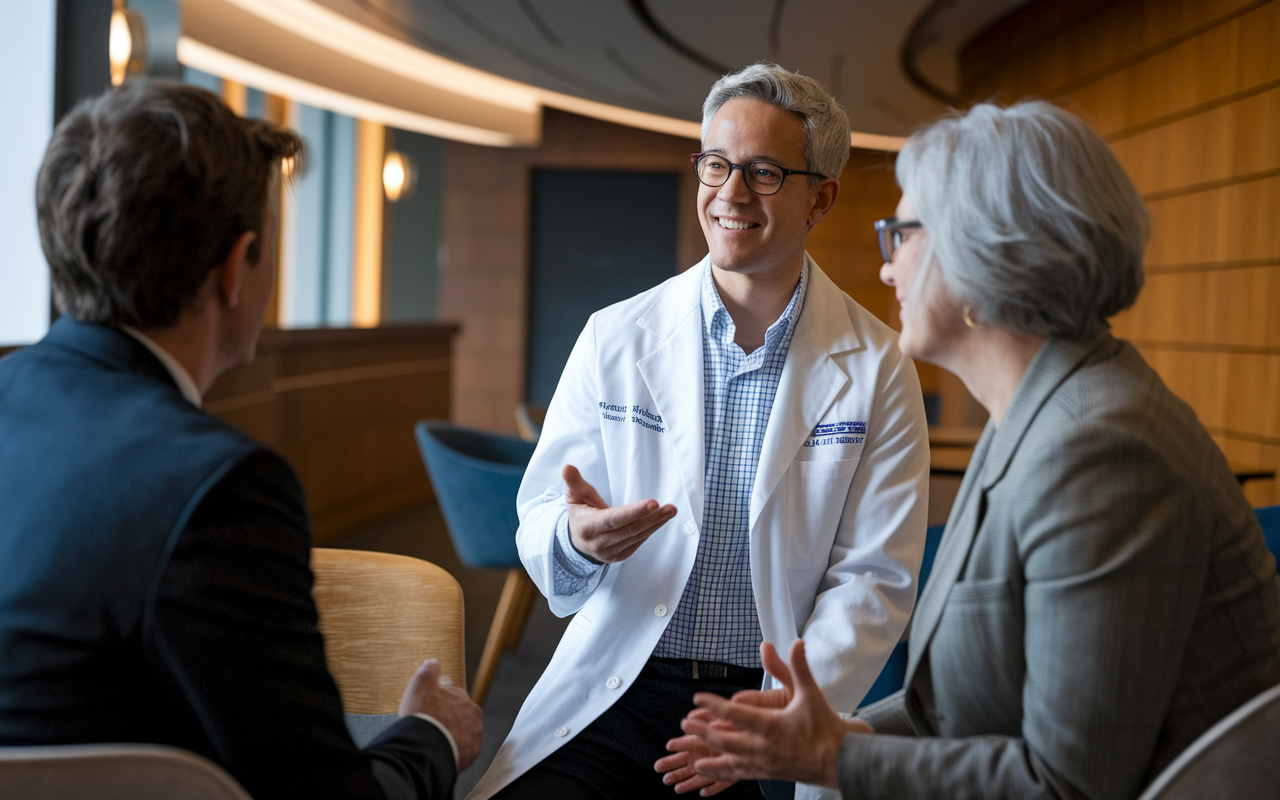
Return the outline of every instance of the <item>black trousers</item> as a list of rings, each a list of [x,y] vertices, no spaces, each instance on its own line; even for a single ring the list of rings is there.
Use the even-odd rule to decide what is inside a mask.
[[[663,785],[661,775],[654,771],[653,763],[667,754],[665,742],[682,734],[678,723],[693,707],[693,695],[697,692],[712,692],[726,697],[739,690],[760,688],[763,670],[710,662],[697,662],[696,672],[692,661],[651,657],[635,682],[616,703],[574,738],[496,795],[499,800],[609,800],[676,797],[673,788]],[[764,800],[758,782],[745,780],[716,796],[725,800]],[[697,792],[682,797],[698,797]]]

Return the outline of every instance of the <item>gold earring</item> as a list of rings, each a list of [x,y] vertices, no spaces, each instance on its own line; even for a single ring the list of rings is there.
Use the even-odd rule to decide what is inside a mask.
[[[976,327],[970,315],[971,306],[965,305],[963,309],[963,319],[967,327],[972,328]]]

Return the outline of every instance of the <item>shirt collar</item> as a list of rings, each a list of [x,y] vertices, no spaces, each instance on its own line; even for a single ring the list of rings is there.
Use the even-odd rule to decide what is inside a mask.
[[[800,279],[789,303],[778,319],[767,329],[763,351],[767,354],[792,331],[803,308],[810,268],[807,255],[803,261]],[[708,338],[713,338],[717,335],[716,324],[719,315],[723,314],[724,336],[731,340],[733,324],[715,285],[711,269],[711,261],[707,259],[702,282],[702,304],[704,335]]]
[[[122,324],[121,329],[139,342],[145,347],[159,360],[169,373],[185,399],[198,408],[202,407],[202,398],[194,381],[182,364],[164,349],[148,337],[133,327]]]

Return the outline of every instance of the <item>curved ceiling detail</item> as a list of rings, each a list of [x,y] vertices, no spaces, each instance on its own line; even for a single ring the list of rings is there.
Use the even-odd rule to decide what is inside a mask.
[[[921,91],[948,105],[957,106],[962,89],[958,67],[960,55],[974,38],[1000,20],[1027,4],[1030,0],[934,0],[911,28],[902,50],[903,71]]]
[[[649,9],[647,0],[628,0],[629,6],[643,25],[656,37],[665,43],[672,49],[696,64],[703,67],[713,73],[718,77],[733,71],[731,67],[720,64],[681,41],[670,31],[656,20]],[[777,7],[782,6],[780,0]]]
[[[871,0],[631,0],[183,0],[183,62],[323,106],[392,124],[465,141],[513,146],[536,144],[540,129],[540,109],[545,106],[697,139],[702,99],[719,74],[764,59],[819,79],[850,113],[854,147],[897,150],[905,134],[945,108],[938,97],[914,83],[903,66],[907,43],[913,43],[911,65],[931,84],[936,52],[953,59],[969,36],[1020,3],[1009,0],[900,0],[892,4]],[[957,43],[924,19],[954,20],[943,7],[961,8],[972,31]]]

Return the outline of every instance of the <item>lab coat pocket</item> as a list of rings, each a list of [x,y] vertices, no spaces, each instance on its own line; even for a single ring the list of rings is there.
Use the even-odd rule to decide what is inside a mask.
[[[791,569],[809,569],[826,566],[830,558],[830,551],[852,479],[861,458],[836,460],[794,461],[789,470],[789,507],[787,557],[787,567]]]

